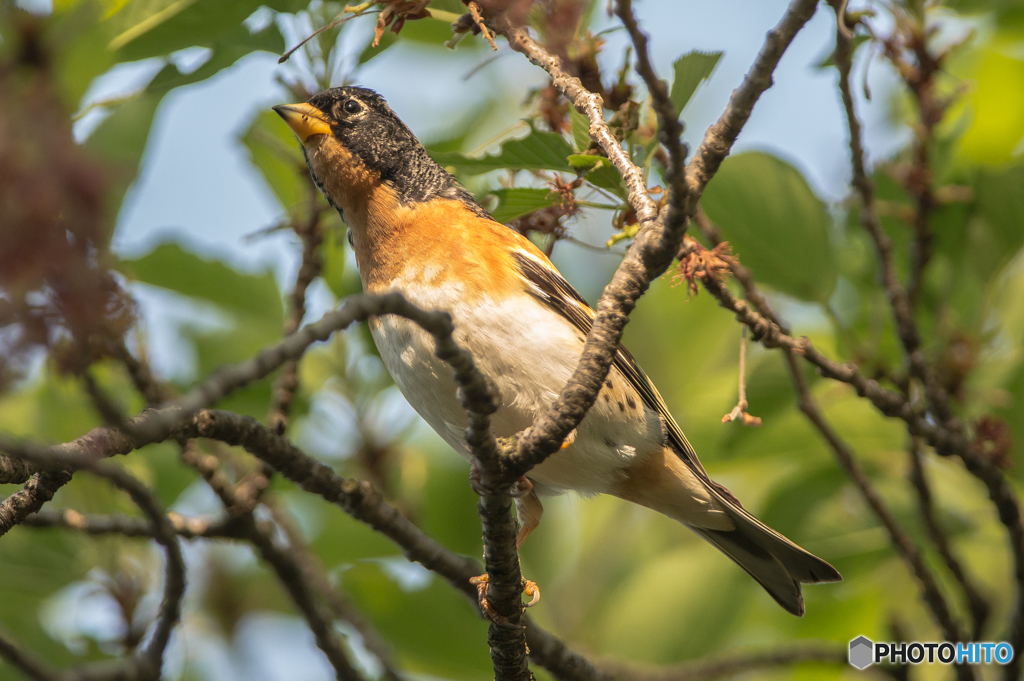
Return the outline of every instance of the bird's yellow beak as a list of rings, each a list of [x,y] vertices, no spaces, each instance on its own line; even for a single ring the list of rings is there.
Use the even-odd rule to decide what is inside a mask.
[[[311,136],[321,134],[331,134],[331,129],[324,113],[317,108],[307,103],[274,106],[273,110],[287,123],[302,143],[306,142]]]

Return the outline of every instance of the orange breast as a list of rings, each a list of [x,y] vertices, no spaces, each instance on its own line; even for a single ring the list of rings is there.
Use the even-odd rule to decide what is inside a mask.
[[[365,290],[378,291],[390,288],[394,282],[414,280],[418,277],[429,278],[433,287],[457,282],[463,290],[463,302],[470,304],[483,295],[500,298],[522,292],[523,281],[517,272],[510,252],[517,248],[541,254],[527,239],[503,225],[477,216],[461,201],[446,199],[435,199],[428,202],[406,206],[395,206],[382,191],[379,198],[371,199],[368,224],[361,235],[354,231],[353,238]]]

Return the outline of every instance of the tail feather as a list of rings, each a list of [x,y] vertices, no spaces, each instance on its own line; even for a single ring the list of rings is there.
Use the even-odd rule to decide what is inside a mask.
[[[841,574],[830,564],[808,552],[758,520],[742,508],[718,494],[720,504],[735,523],[735,530],[715,530],[690,526],[693,530],[733,560],[757,581],[781,606],[794,615],[801,616],[805,613],[800,584],[834,582],[843,580]]]

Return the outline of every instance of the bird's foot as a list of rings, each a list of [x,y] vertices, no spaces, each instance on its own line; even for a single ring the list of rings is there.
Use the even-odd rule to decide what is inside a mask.
[[[486,619],[500,625],[510,625],[508,619],[495,611],[486,596],[489,574],[484,574],[470,578],[469,582],[477,588],[479,605]],[[528,608],[535,606],[540,601],[540,590],[536,583],[531,580],[524,580],[524,593],[532,598],[524,605]]]
[[[482,483],[482,477],[477,460],[473,459],[471,462],[469,479],[471,487],[478,496],[482,496],[487,492]],[[533,490],[533,483],[526,476],[522,476],[510,487],[510,493],[513,498],[523,498]]]

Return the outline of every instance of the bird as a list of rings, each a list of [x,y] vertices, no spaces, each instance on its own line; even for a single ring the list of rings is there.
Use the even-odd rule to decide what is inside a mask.
[[[577,365],[596,313],[532,241],[497,221],[427,151],[381,96],[368,88],[348,86],[325,89],[302,103],[273,106],[298,138],[313,181],[346,223],[364,291],[373,294],[397,291],[422,308],[448,311],[454,321],[454,339],[467,350],[498,393],[500,405],[491,422],[496,437],[509,437],[529,427],[554,401]],[[687,526],[739,565],[787,611],[801,617],[805,610],[800,584],[842,581],[838,570],[753,517],[727,488],[711,479],[654,385],[622,344],[595,404],[559,450],[528,472],[518,485],[515,501],[521,544],[540,522],[543,511],[541,498],[573,491],[585,496],[608,494],[659,512]],[[464,437],[468,417],[460,404],[451,370],[436,356],[434,338],[411,321],[393,314],[370,318],[369,327],[383,363],[409,404],[455,451],[473,462]]]

